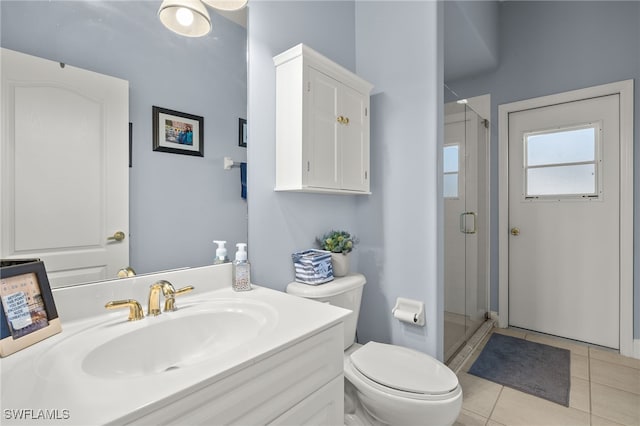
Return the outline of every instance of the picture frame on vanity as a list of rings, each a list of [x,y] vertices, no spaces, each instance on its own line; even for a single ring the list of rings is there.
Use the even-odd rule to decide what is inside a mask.
[[[247,147],[247,120],[242,118],[239,118],[239,146],[242,147]]]
[[[155,151],[204,157],[203,117],[154,106],[152,107],[153,143],[153,150]]]
[[[38,259],[30,259],[26,260],[0,260],[0,357],[5,357],[56,334],[61,331],[61,326],[45,267],[43,262]]]

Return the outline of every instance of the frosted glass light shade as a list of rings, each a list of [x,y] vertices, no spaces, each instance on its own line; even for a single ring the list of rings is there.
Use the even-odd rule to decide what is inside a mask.
[[[248,0],[201,0],[206,4],[216,9],[220,10],[229,11],[233,11],[241,9],[246,6]]]
[[[178,34],[189,37],[199,37],[208,34],[211,30],[211,21],[208,13],[205,7],[200,0],[164,0],[158,12],[158,17],[165,27]]]

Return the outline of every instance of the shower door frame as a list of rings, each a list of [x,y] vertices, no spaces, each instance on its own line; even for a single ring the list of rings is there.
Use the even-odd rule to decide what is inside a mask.
[[[490,110],[490,94],[467,100],[471,105],[466,105],[477,117],[478,123],[482,123],[486,126],[478,125],[476,130],[483,133],[484,141],[483,146],[477,148],[477,165],[483,165],[477,172],[478,180],[478,187],[476,191],[476,210],[479,214],[477,218],[477,227],[484,234],[476,234],[477,241],[477,251],[479,255],[484,252],[484,256],[478,256],[476,269],[477,279],[476,290],[480,284],[484,286],[484,298],[482,302],[485,315],[490,315],[490,268],[491,264],[490,247],[490,198],[491,194],[490,179],[490,127],[488,127]],[[474,318],[477,311],[472,312],[468,311],[468,281],[465,277],[465,299],[464,303],[465,309],[465,331],[462,340],[458,340],[450,348],[443,347],[445,358],[452,358],[464,345],[479,327],[472,327],[468,329],[470,323],[469,319]],[[445,124],[447,118],[463,112],[445,115]],[[465,238],[465,252],[468,251],[467,242]],[[467,257],[465,253],[465,269],[467,266]],[[477,299],[474,307],[475,309],[479,304]],[[465,135],[465,153],[467,148]],[[465,163],[465,175],[468,168]],[[468,129],[465,124],[465,134]],[[478,132],[478,142],[481,136]]]

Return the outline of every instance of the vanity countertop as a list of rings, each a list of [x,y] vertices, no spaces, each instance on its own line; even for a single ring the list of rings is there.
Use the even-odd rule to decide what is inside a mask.
[[[235,292],[227,285],[198,292],[198,282],[192,282],[197,290],[176,300],[180,310],[132,322],[127,322],[127,310],[107,311],[99,315],[79,318],[62,324],[63,332],[0,360],[0,370],[2,386],[1,403],[3,424],[42,423],[42,415],[54,416],[48,423],[89,425],[94,424],[125,423],[158,408],[171,399],[182,398],[197,390],[210,385],[313,335],[342,322],[350,311],[285,294],[281,292],[258,286],[247,292]],[[254,304],[266,309],[268,324],[263,324],[260,332],[245,343],[219,355],[197,354],[197,361],[178,369],[142,374],[91,374],[86,371],[87,355],[94,347],[74,347],[75,342],[88,342],[98,339],[95,345],[147,326],[171,322],[173,315],[188,315],[208,303],[223,304],[230,300],[237,306]],[[133,341],[120,348],[134,358],[144,351]],[[163,343],[169,349],[173,343],[169,337]],[[22,415],[27,421],[15,420]],[[236,308],[230,306],[227,311],[231,312]]]

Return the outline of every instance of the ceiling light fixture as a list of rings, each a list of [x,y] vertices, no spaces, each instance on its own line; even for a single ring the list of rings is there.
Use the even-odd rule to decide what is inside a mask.
[[[208,5],[213,8],[223,11],[235,11],[244,8],[249,0],[164,0],[160,7],[158,14],[159,18],[165,27],[178,34],[190,37],[199,37],[207,34],[212,30],[211,20],[204,4]]]
[[[177,22],[181,25],[187,27],[191,25],[193,23],[194,19],[193,12],[186,8],[182,7],[178,9],[177,8],[176,14],[175,14]]]
[[[178,34],[189,37],[199,37],[207,34],[212,30],[211,21],[208,13],[205,7],[200,0],[164,0],[158,12],[158,17],[165,27]]]

